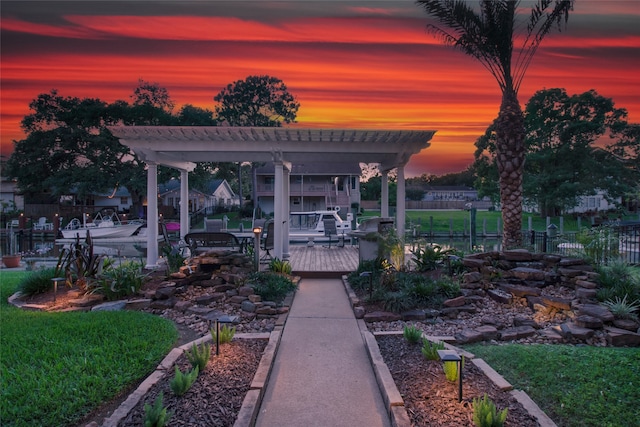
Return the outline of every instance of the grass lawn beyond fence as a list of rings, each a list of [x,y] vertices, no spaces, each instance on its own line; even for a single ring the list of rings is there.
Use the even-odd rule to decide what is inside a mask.
[[[87,415],[103,403],[112,399],[150,374],[172,347],[178,336],[175,325],[168,320],[145,313],[128,311],[51,313],[26,311],[8,305],[7,298],[14,293],[19,282],[29,272],[14,272],[0,271],[0,426],[46,426],[57,427],[77,424]]]
[[[491,345],[477,344],[465,346],[465,349],[483,359],[517,389],[525,391],[559,426],[570,427],[621,427],[640,426],[640,350],[636,348],[605,348],[582,346],[556,345]]]

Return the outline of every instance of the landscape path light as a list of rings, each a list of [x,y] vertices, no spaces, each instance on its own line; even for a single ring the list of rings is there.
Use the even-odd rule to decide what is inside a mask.
[[[441,361],[446,365],[448,363],[455,363],[457,366],[458,379],[459,383],[458,397],[458,401],[461,402],[462,400],[462,383],[463,379],[462,368],[462,359],[460,355],[458,355],[456,351],[452,350],[436,350],[439,356]]]
[[[63,282],[67,279],[63,277],[55,277],[51,279],[54,289],[54,296],[53,301],[56,302],[57,296],[58,283],[61,282]]]
[[[256,267],[256,271],[260,271],[260,237],[262,232],[262,228],[260,227],[255,227],[253,228],[254,238],[254,260]]]
[[[223,315],[216,318],[215,322],[216,336],[216,355],[219,355],[220,337],[220,323],[226,324],[230,324],[237,323],[238,319],[238,316]]]
[[[369,277],[369,300],[373,299],[372,298],[373,286],[372,284],[373,276],[371,271],[367,271],[360,273],[359,277]]]

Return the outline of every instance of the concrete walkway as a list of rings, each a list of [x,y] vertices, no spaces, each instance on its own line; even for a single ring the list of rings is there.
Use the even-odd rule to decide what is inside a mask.
[[[367,427],[390,426],[389,420],[360,331],[341,280],[337,279],[305,279],[300,282],[284,330],[256,423],[258,427],[318,426],[329,427]]]

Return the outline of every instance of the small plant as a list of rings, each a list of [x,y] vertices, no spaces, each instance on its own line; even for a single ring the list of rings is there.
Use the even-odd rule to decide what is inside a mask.
[[[640,309],[640,301],[627,302],[627,294],[621,299],[618,297],[612,300],[608,300],[603,303],[611,312],[614,316],[618,318],[627,319],[638,320],[638,316],[635,312]]]
[[[458,378],[458,362],[448,361],[443,363],[443,368],[446,379],[451,382],[455,382]]]
[[[428,360],[439,360],[439,356],[437,352],[438,350],[442,350],[446,347],[443,342],[433,342],[433,343],[426,339],[423,339],[423,346],[421,350],[424,357]]]
[[[219,343],[222,344],[231,342],[234,336],[236,331],[236,327],[228,327],[227,325],[223,325],[220,329]],[[210,333],[212,337],[214,342],[216,341],[216,332],[215,328],[211,328]]]
[[[403,335],[406,340],[411,344],[416,344],[421,341],[422,335],[422,331],[418,328],[412,325],[410,326],[405,326],[403,331]]]
[[[113,266],[105,267],[102,274],[87,288],[92,293],[96,293],[104,295],[107,300],[113,300],[136,294],[141,288],[147,275],[142,272],[144,264],[142,262],[126,261],[117,266]]]
[[[269,262],[268,268],[270,272],[285,274],[290,275],[292,271],[291,265],[288,261],[282,260],[276,257]]]
[[[79,235],[76,236],[74,243],[71,244],[69,248],[63,248],[60,253],[56,270],[56,276],[63,271],[68,283],[76,283],[81,291],[87,291],[92,284],[102,272],[105,261],[105,255],[94,254],[93,243],[92,238],[87,230],[87,235],[84,241],[81,241]]]
[[[195,366],[192,370],[184,373],[176,365],[174,378],[170,382],[170,387],[176,396],[180,396],[184,395],[189,389],[198,377],[199,371],[199,367]]]
[[[473,422],[476,427],[499,427],[503,426],[508,414],[508,409],[506,408],[499,412],[498,411],[493,401],[489,399],[486,392],[482,398],[473,398]]]
[[[200,346],[194,343],[191,348],[186,355],[188,360],[192,366],[198,368],[199,372],[203,372],[210,358],[211,352],[211,347],[208,343],[204,343]]]
[[[18,288],[23,295],[28,296],[32,296],[37,294],[46,292],[52,288],[53,286],[51,279],[56,277],[56,270],[53,268],[48,268],[46,269],[34,271],[25,276],[23,280],[19,283]]]
[[[163,407],[163,393],[161,392],[157,397],[153,405],[145,404],[144,407],[145,414],[144,419],[144,427],[164,427],[171,417],[172,413],[167,412],[167,408]]]
[[[170,273],[178,272],[182,266],[184,266],[185,257],[182,254],[179,248],[171,245],[166,245],[162,247],[162,252],[166,259],[168,271]]]
[[[265,272],[254,273],[249,279],[249,282],[254,284],[254,292],[262,297],[263,301],[272,301],[280,304],[284,299],[286,295],[296,289],[296,285],[288,278],[282,275]]]
[[[443,265],[448,256],[455,253],[455,250],[451,249],[443,249],[440,245],[427,245],[423,248],[419,247],[411,252],[413,256],[412,261],[414,262],[416,270],[420,272],[430,271],[434,270]]]

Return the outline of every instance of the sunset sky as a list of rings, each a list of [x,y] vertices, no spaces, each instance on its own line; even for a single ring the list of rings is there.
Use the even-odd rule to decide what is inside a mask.
[[[442,44],[424,29],[429,20],[425,12],[411,1],[364,1],[299,0],[281,1],[1,1],[1,155],[10,156],[13,140],[25,138],[18,124],[29,111],[28,104],[34,98],[55,88],[61,96],[128,101],[140,78],[167,88],[178,109],[186,103],[214,110],[213,97],[226,85],[249,75],[267,74],[282,79],[300,103],[298,127],[437,130],[430,147],[413,158],[407,168],[407,176],[463,171],[473,160],[474,143],[497,115],[501,96],[496,81],[473,58]],[[629,121],[640,123],[640,0],[577,0],[566,30],[549,34],[538,51],[524,81],[519,97],[522,106],[537,89],[562,87],[571,95],[594,89],[629,111]]]

